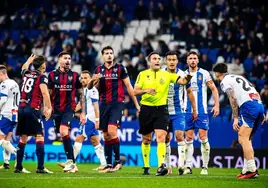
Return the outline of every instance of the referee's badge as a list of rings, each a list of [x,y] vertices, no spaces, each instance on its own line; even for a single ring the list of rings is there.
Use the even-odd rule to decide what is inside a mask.
[[[165,82],[163,78],[161,78],[159,82],[162,86]]]

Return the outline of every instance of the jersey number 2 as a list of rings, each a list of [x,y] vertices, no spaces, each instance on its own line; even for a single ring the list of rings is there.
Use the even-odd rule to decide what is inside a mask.
[[[245,91],[249,91],[252,89],[250,88],[254,86],[249,82],[241,78],[237,77],[236,80],[236,82],[240,84],[242,81],[242,87]],[[247,86],[247,82],[249,86],[248,88]]]
[[[24,90],[25,93],[29,93],[32,89],[32,87],[34,83],[34,79],[31,78],[27,79],[27,77],[24,77],[23,81],[24,79],[23,85],[21,91],[23,92]]]

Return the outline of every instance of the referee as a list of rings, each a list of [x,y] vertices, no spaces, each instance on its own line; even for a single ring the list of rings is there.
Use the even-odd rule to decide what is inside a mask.
[[[154,131],[156,135],[157,145],[158,168],[155,176],[161,176],[166,175],[168,171],[164,163],[165,154],[166,152],[165,139],[167,134],[168,122],[168,116],[167,101],[168,91],[170,83],[175,83],[185,85],[189,82],[192,77],[191,75],[187,75],[183,78],[176,74],[170,73],[166,71],[160,69],[160,62],[161,58],[159,54],[155,52],[153,52],[148,55],[148,60],[150,64],[150,68],[139,73],[138,77],[135,84],[134,91],[135,96],[142,96],[140,101],[141,105],[141,109],[139,117],[139,121],[140,125],[139,133],[142,134],[142,145],[141,145],[144,164],[144,175],[149,175],[150,173],[149,157],[150,153],[150,145],[152,138],[152,134]]]

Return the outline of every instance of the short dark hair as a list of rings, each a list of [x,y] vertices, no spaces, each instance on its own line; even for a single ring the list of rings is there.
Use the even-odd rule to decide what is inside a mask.
[[[91,73],[87,70],[85,70],[80,73],[82,74],[89,74],[91,77]]]
[[[1,73],[6,74],[7,72],[7,67],[3,65],[0,65],[0,72],[3,72]]]
[[[166,56],[172,55],[176,55],[177,59],[180,59],[178,57],[178,53],[175,51],[168,51],[165,55],[166,59],[168,57]]]
[[[212,71],[213,69],[213,72],[223,73],[227,73],[228,71],[228,67],[226,63],[218,63],[214,65]]]
[[[71,57],[71,53],[70,53],[66,51],[63,51],[58,54],[58,58],[62,57],[64,55],[70,55]]]
[[[105,50],[112,50],[114,52],[113,48],[110,46],[107,46],[103,47],[101,51],[102,55],[103,55]]]
[[[46,60],[44,56],[40,55],[36,55],[36,56],[33,61],[32,64],[35,69],[36,70],[37,70],[41,67],[43,63],[45,63]]]
[[[188,56],[192,55],[196,55],[199,59],[199,54],[195,51],[191,51],[187,53],[187,59],[188,57]]]
[[[148,56],[148,60],[150,61],[151,56],[155,54],[156,54],[160,56],[161,55],[157,52],[153,52],[155,51],[151,52]]]

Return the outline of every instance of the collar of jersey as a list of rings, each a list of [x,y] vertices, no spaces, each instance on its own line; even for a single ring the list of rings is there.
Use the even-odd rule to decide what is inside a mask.
[[[61,71],[59,67],[57,70],[57,71],[61,73],[66,73],[70,71],[70,69],[66,72]]]
[[[104,62],[102,66],[104,67],[104,68],[109,70],[109,69],[113,68],[116,64],[117,63],[113,62],[113,66],[112,66],[109,68],[106,67]]]

